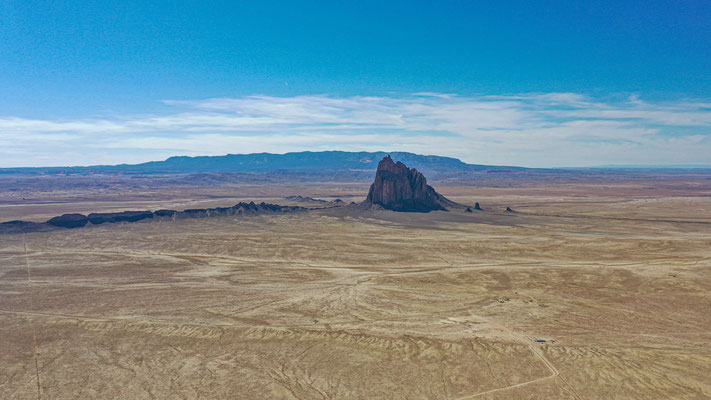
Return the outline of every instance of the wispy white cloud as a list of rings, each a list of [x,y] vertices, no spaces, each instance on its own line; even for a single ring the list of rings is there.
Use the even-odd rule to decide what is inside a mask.
[[[165,102],[174,111],[160,114],[142,114],[72,120],[27,119],[10,116],[0,118],[0,166],[79,165],[146,161],[178,154],[219,154],[270,151],[275,152],[336,149],[349,150],[401,150],[454,156],[475,163],[542,166],[616,164],[711,163],[711,102],[695,99],[673,102],[646,102],[636,96],[606,101],[575,93],[555,93],[463,96],[434,93],[416,93],[408,96],[374,97],[295,96],[291,97],[253,96]]]

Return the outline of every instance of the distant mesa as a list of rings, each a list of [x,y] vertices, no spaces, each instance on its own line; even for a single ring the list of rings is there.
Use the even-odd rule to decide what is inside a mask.
[[[384,156],[391,154],[394,159],[399,160],[425,173],[430,177],[460,177],[464,174],[487,174],[493,172],[527,172],[526,168],[518,167],[469,164],[455,158],[430,155],[422,155],[405,152],[358,152],[324,151],[322,152],[295,152],[283,154],[258,153],[248,154],[230,154],[222,156],[199,156],[195,157],[181,156],[171,157],[163,161],[155,161],[132,165],[103,165],[83,167],[0,168],[0,174],[41,175],[73,175],[115,174],[122,175],[127,173],[131,175],[156,174],[175,176],[175,183],[205,185],[229,181],[263,182],[273,179],[332,180],[342,181],[346,179],[359,181],[370,178],[370,173]]]
[[[447,211],[447,207],[459,205],[438,194],[427,182],[423,174],[413,168],[409,168],[400,161],[396,162],[388,155],[379,162],[374,182],[371,186],[367,197],[360,207],[365,208],[381,207],[388,210],[403,212],[414,212]]]

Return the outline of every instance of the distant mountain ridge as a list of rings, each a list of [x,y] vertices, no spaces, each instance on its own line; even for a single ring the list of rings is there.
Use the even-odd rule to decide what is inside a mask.
[[[175,156],[162,161],[155,161],[130,165],[126,164],[82,167],[7,168],[0,169],[0,173],[38,172],[109,173],[162,173],[166,174],[221,173],[239,172],[252,173],[265,173],[275,171],[375,171],[380,160],[389,155],[395,160],[402,162],[424,172],[446,173],[452,172],[496,170],[508,171],[525,170],[521,167],[508,167],[467,164],[455,158],[431,155],[422,155],[406,152],[358,152],[330,151],[314,152],[306,151],[281,154],[266,153],[230,154],[222,156]]]
[[[161,171],[222,172],[262,172],[278,170],[308,170],[312,169],[329,170],[375,170],[380,160],[388,155],[397,160],[420,169],[461,170],[482,170],[492,168],[491,166],[467,164],[455,158],[431,155],[422,155],[406,152],[356,152],[334,151],[312,152],[307,151],[281,154],[263,153],[241,154],[230,154],[223,156],[199,156],[195,157],[181,156],[171,157],[164,161],[150,162],[133,166],[144,170]],[[523,169],[516,167],[504,167],[509,168]]]
[[[711,164],[685,164],[653,165],[646,165],[624,164],[609,164],[607,165],[603,165],[591,167],[584,167],[587,169],[711,169]]]

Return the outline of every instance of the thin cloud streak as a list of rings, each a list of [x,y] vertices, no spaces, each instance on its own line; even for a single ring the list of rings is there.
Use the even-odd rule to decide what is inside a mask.
[[[289,97],[253,96],[182,101],[164,101],[175,111],[159,115],[126,115],[108,119],[54,120],[26,119],[10,116],[0,118],[0,166],[81,165],[147,161],[177,154],[187,155],[314,150],[399,150],[454,156],[473,163],[536,166],[578,166],[608,164],[670,164],[711,163],[711,108],[708,101],[691,99],[672,103],[648,103],[633,95],[621,101],[604,101],[576,93],[555,93],[463,96],[433,93],[416,93],[398,97],[367,97],[299,96]]]

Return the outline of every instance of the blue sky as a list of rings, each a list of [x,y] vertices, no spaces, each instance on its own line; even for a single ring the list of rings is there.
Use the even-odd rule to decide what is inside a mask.
[[[0,3],[0,167],[138,162],[182,155],[313,150],[400,150],[454,156],[473,163],[537,166],[579,166],[609,164],[711,164],[711,3],[707,1],[651,1],[389,2],[150,1],[90,2],[7,0]]]

